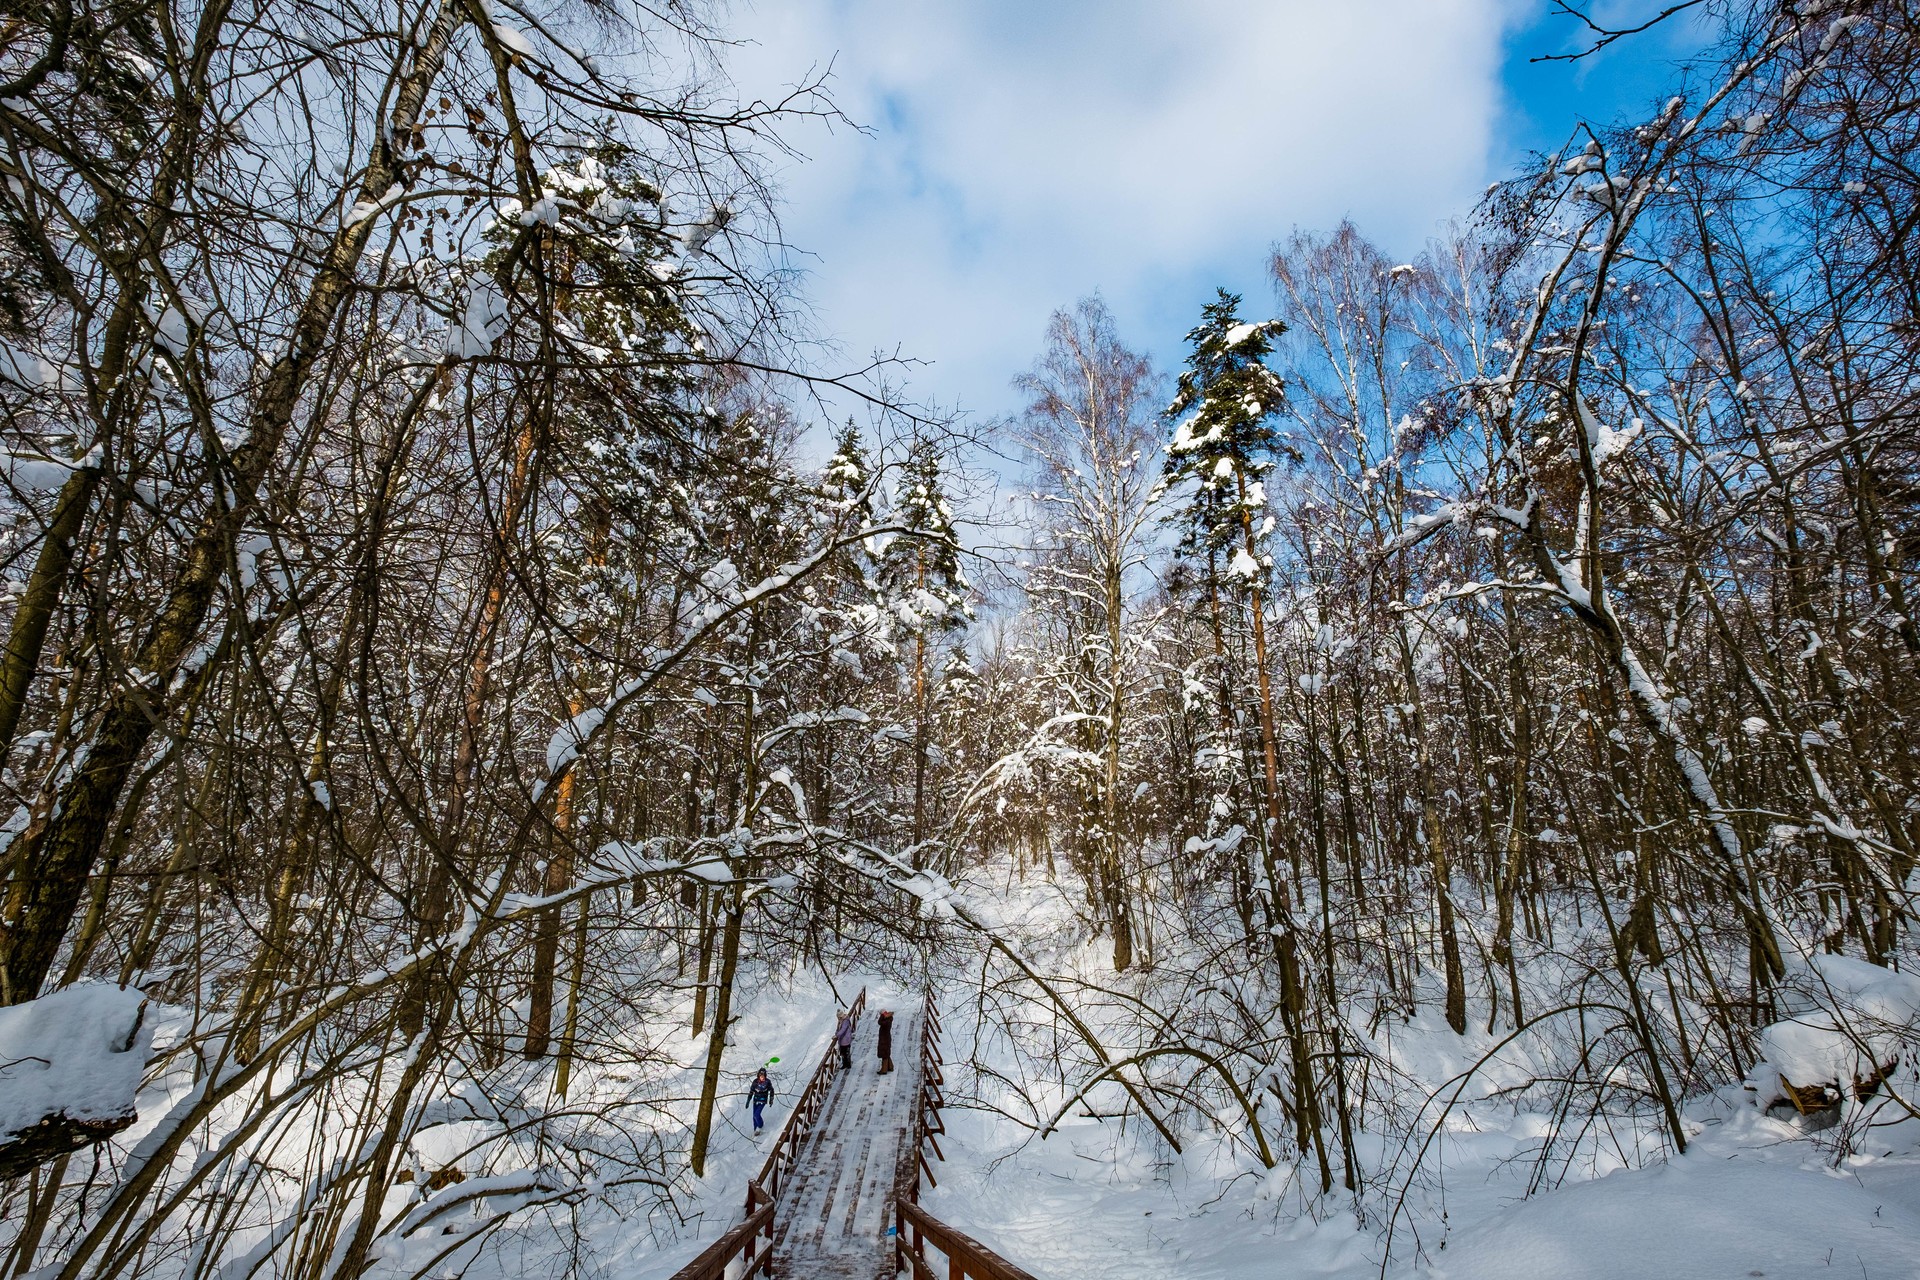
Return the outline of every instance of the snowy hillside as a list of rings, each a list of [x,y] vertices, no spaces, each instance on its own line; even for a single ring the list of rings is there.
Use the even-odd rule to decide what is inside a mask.
[[[1236,1117],[1222,1108],[1217,1126],[1187,1128],[1177,1156],[1136,1120],[1124,1119],[1122,1092],[1104,1086],[1042,1138],[1024,1118],[1005,1082],[1026,1077],[1051,1099],[1062,1096],[1050,1062],[1015,1051],[994,1028],[1005,1012],[976,1023],[982,993],[961,974],[946,987],[950,1043],[981,1047],[977,1073],[955,1068],[955,1096],[976,1095],[977,1109],[948,1112],[947,1161],[925,1203],[1038,1275],[1185,1276],[1215,1280],[1361,1276],[1386,1275],[1528,1280],[1545,1275],[1581,1280],[1654,1274],[1688,1279],[1733,1275],[1906,1277],[1920,1270],[1920,1120],[1890,1098],[1850,1106],[1835,1129],[1763,1114],[1753,1091],[1734,1081],[1687,1102],[1688,1153],[1674,1155],[1645,1111],[1629,1107],[1572,1115],[1546,1077],[1567,1045],[1549,1021],[1530,1034],[1454,1034],[1437,1015],[1422,1014],[1367,1038],[1395,1078],[1416,1128],[1369,1136],[1362,1194],[1317,1198],[1295,1167],[1266,1170],[1228,1132]],[[1109,974],[1109,949],[1085,936],[1049,886],[981,884],[1005,933],[1065,983],[1087,982],[1152,998],[1152,976],[1124,984]],[[1911,1047],[1889,1085],[1902,1100],[1920,1093]]]

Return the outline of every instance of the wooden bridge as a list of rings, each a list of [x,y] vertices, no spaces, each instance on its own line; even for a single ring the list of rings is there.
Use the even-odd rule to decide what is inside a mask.
[[[731,1280],[756,1274],[788,1280],[889,1280],[902,1272],[913,1280],[1035,1280],[976,1241],[936,1219],[918,1206],[920,1184],[936,1185],[928,1153],[938,1160],[943,1098],[938,1013],[930,990],[920,1009],[897,1015],[893,1030],[897,1071],[881,1076],[871,1036],[856,1032],[853,1070],[838,1072],[838,1052],[832,1044],[793,1108],[763,1168],[747,1186],[744,1220],[674,1276],[674,1280]],[[858,1027],[867,1002],[864,989],[851,1007]]]

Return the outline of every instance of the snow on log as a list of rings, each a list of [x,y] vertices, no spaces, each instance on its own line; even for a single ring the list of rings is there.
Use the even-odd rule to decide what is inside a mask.
[[[151,1031],[145,1025],[145,999],[139,991],[90,982],[69,987],[21,1004],[0,1009],[0,1180],[15,1177],[55,1157],[99,1141],[130,1125],[136,1117],[135,1098],[150,1053]]]
[[[1899,973],[1853,958],[1837,955],[1817,955],[1787,991],[1791,1015],[1760,1030],[1761,1060],[1749,1075],[1747,1086],[1763,1110],[1783,1103],[1802,1113],[1838,1106],[1849,1092],[1863,1100],[1876,1092],[1885,1075],[1920,1034],[1920,977]]]

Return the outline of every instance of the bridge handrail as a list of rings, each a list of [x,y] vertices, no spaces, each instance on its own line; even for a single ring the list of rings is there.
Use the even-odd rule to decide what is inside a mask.
[[[748,1179],[744,1219],[675,1274],[671,1280],[725,1280],[731,1264],[737,1260],[745,1262],[738,1276],[772,1275],[775,1228],[775,1202],[783,1179],[797,1159],[799,1148],[810,1134],[824,1106],[838,1056],[837,1045],[830,1041],[824,1056],[781,1127],[771,1152],[756,1177]],[[864,986],[849,1008],[856,1025],[865,1007],[866,993]]]
[[[946,1133],[940,1113],[944,1103],[940,1038],[941,1024],[932,988],[929,984],[922,1020],[920,1088],[911,1158],[903,1167],[895,1188],[897,1264],[914,1280],[1037,1280],[1031,1274],[1003,1258],[977,1240],[935,1218],[917,1203],[922,1179],[931,1187],[938,1186],[924,1148],[931,1147],[934,1157],[945,1162],[936,1136]],[[929,1245],[947,1260],[944,1278],[930,1267],[925,1256]]]
[[[901,1267],[915,1280],[1037,1280],[1032,1274],[1007,1261],[978,1241],[938,1220],[914,1203],[901,1201],[898,1206],[900,1225],[898,1252]],[[934,1270],[927,1261],[926,1250],[930,1245],[947,1260],[944,1274]]]

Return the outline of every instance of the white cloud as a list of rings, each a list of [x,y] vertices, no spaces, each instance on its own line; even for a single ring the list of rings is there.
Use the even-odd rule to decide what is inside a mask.
[[[805,127],[789,136],[811,158],[783,174],[787,240],[814,255],[809,293],[851,356],[894,346],[937,363],[912,375],[921,394],[989,413],[1013,407],[1006,379],[1032,360],[1048,312],[1098,288],[1136,341],[1176,360],[1179,338],[1216,282],[1247,290],[1254,311],[1268,302],[1260,271],[1267,246],[1295,225],[1325,226],[1348,214],[1389,243],[1413,247],[1443,218],[1468,206],[1487,180],[1506,6],[1498,0],[1183,0],[987,0],[941,4],[888,0],[764,0],[737,15],[736,30],[757,42],[729,60],[742,91],[765,95],[832,61],[835,100],[871,133]]]

